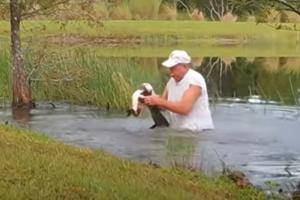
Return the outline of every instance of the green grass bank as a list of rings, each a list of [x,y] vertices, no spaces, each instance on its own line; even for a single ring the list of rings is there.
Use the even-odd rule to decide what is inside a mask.
[[[290,43],[294,44],[300,42],[300,35],[299,31],[285,30],[287,27],[291,29],[298,29],[300,25],[288,24],[281,25],[282,29],[277,30],[279,25],[273,24],[257,24],[253,22],[208,22],[186,21],[153,21],[149,20],[145,21],[133,21],[129,20],[115,21],[104,21],[100,23],[85,21],[69,21],[65,22],[61,21],[33,20],[29,21],[23,21],[22,26],[22,36],[25,37],[35,36],[33,37],[68,36],[72,35],[83,37],[92,38],[96,37],[117,38],[141,38],[143,43],[152,43],[159,44],[163,43],[192,42],[193,44],[198,43],[227,43],[233,41],[225,41],[228,40],[235,40],[235,42],[244,43],[254,42],[263,43],[272,43],[283,44]],[[8,38],[9,34],[9,23],[6,21],[0,21],[0,36],[3,38]]]
[[[118,21],[104,21],[100,23],[85,21],[69,21],[65,22],[61,21],[32,20],[23,22],[21,27],[23,40],[23,48],[35,46],[39,47],[47,43],[47,48],[54,46],[54,48],[65,48],[77,46],[84,48],[94,48],[104,56],[128,56],[143,57],[167,55],[172,49],[177,48],[185,49],[193,56],[241,56],[246,57],[263,56],[267,57],[272,56],[298,56],[300,53],[299,47],[300,41],[300,32],[292,29],[300,29],[300,24],[283,24],[281,25],[268,23],[240,22],[207,22],[185,21],[153,21],[149,20],[139,21],[126,20]],[[9,49],[9,40],[10,29],[8,21],[0,21],[0,49]],[[281,29],[275,29],[279,26],[284,27]],[[290,30],[285,30],[287,26]]]
[[[239,189],[229,181],[221,179],[213,179],[203,176],[198,173],[194,173],[177,169],[155,168],[152,166],[144,164],[137,164],[114,157],[102,152],[89,149],[85,149],[68,146],[52,140],[40,134],[32,133],[22,130],[0,125],[0,147],[2,152],[0,155],[0,195],[1,199],[102,199],[153,199],[157,200],[162,199],[187,199],[191,200],[196,199],[210,200],[217,199],[221,200],[228,199],[246,200],[247,199],[265,199],[263,194],[253,189]]]

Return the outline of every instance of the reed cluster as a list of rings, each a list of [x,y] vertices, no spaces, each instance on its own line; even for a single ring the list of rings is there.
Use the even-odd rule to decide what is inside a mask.
[[[55,19],[80,20],[84,19],[89,20],[136,20],[150,20],[163,19],[174,18],[174,13],[177,13],[177,8],[172,6],[171,4],[166,2],[164,4],[162,0],[149,0],[145,1],[135,0],[125,0],[123,1],[107,2],[103,1],[101,2],[93,3],[89,5],[76,4],[76,3],[69,5],[70,9],[64,10],[55,14]],[[168,10],[162,9],[168,7]],[[173,10],[173,12],[170,11]]]
[[[80,104],[91,104],[99,106],[107,106],[120,109],[129,107],[131,103],[131,94],[144,82],[149,82],[155,86],[159,92],[162,84],[160,74],[154,66],[150,66],[146,67],[144,63],[134,58],[126,58],[102,57],[91,51],[72,50],[63,52],[55,51],[45,56],[41,62],[37,57],[26,58],[31,62],[28,63],[31,73],[32,86],[34,97],[40,100],[64,100]]]
[[[0,49],[0,104],[3,104],[10,96],[10,89],[11,91],[10,84],[10,78],[9,73],[10,65],[8,52]]]

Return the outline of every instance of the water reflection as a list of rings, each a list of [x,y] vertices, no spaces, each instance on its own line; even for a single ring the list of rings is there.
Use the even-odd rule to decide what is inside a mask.
[[[248,96],[259,95],[264,99],[283,103],[284,104],[299,105],[300,92],[299,94],[300,86],[300,58],[288,58],[284,57],[270,58],[263,58],[259,57],[250,59],[246,58],[223,58],[215,57],[213,58],[204,58],[202,64],[195,68],[199,71],[206,77],[211,96],[219,98],[220,97],[235,97],[244,98]]]
[[[12,120],[18,123],[19,124],[23,124],[25,126],[29,123],[31,115],[30,113],[30,109],[26,108],[13,108],[12,111]]]
[[[168,162],[173,166],[180,166],[184,165],[184,167],[192,167],[193,165],[192,160],[193,162],[193,156],[195,153],[196,148],[198,143],[197,138],[191,136],[185,135],[168,135],[166,141],[166,158],[168,158]]]

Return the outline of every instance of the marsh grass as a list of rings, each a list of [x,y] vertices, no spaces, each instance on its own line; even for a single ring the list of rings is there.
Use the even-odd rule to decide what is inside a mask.
[[[2,103],[3,104],[6,99],[4,98],[9,98],[10,96],[10,80],[9,71],[10,67],[9,60],[9,56],[7,51],[3,50],[0,49],[0,103]]]
[[[177,10],[176,6],[173,4],[162,4],[160,15],[160,18],[164,20],[176,20],[177,18],[178,13]]]
[[[154,87],[159,95],[168,79],[167,71],[162,68],[160,64],[163,58],[153,58],[151,54],[144,57],[131,57],[130,49],[120,57],[119,51],[109,51],[109,55],[102,51],[92,48],[68,48],[60,49],[54,48],[40,47],[39,49],[33,48],[29,48],[25,51],[26,65],[31,81],[33,98],[37,101],[66,101],[71,103],[87,105],[88,104],[96,105],[100,107],[107,107],[121,109],[129,109],[131,102],[131,94],[144,82],[150,82]],[[245,97],[255,93],[260,95],[267,100],[274,100],[284,104],[297,105],[299,96],[298,92],[299,78],[299,64],[297,59],[293,58],[282,58],[278,59],[262,58],[258,58],[250,62],[240,58],[236,59],[230,57],[230,59],[220,59],[220,63],[216,63],[213,57],[211,62],[207,62],[208,58],[202,59],[198,69],[207,79],[208,84],[211,97]],[[7,51],[1,51],[0,62],[0,86],[1,90],[0,92],[1,102],[9,102],[11,91],[11,86],[9,72],[9,60]],[[225,84],[232,84],[229,90],[223,87]],[[227,78],[230,82],[226,82]]]
[[[130,10],[128,6],[128,4],[120,4],[122,5],[117,5],[114,9],[110,11],[110,18],[113,20],[130,20],[132,19],[132,15]]]
[[[38,68],[36,67],[34,58],[28,58],[28,60],[32,60],[30,68],[33,73],[31,76],[34,96],[38,99],[47,100],[65,100],[81,104],[91,104],[99,106],[107,106],[120,109],[129,108],[131,103],[131,96],[134,91],[139,88],[140,84],[144,82],[150,82],[156,89],[159,93],[162,87],[161,76],[159,72],[155,70],[156,66],[147,66],[143,65],[135,59],[131,58],[115,58],[111,57],[107,58],[99,56],[91,51],[84,52],[79,50],[63,52],[55,51],[46,56]]]
[[[227,180],[223,179],[211,179],[200,174],[178,169],[155,168],[149,165],[141,164],[137,164],[114,157],[102,152],[89,149],[77,148],[61,144],[39,134],[33,134],[28,131],[10,128],[6,126],[0,125],[0,146],[1,150],[0,159],[0,194],[1,198],[6,199],[74,199],[158,199],[203,199],[218,200],[229,199],[236,200],[265,199],[264,194],[252,188],[239,189]]]
[[[161,92],[164,83],[161,80],[162,76],[157,67],[157,63],[156,59],[146,58],[141,58],[137,59],[133,58],[102,57],[93,51],[85,51],[73,49],[68,51],[49,50],[45,51],[44,48],[38,49],[29,49],[25,55],[26,66],[31,82],[33,98],[36,100],[47,100],[60,101],[64,100],[71,103],[82,104],[91,104],[103,107],[107,107],[121,109],[128,109],[131,105],[131,96],[134,91],[139,88],[143,82],[148,82],[153,85],[157,93]],[[0,93],[1,101],[9,102],[11,84],[9,78],[9,56],[6,51],[2,51],[0,55],[0,86],[1,90]]]
[[[62,7],[62,9],[58,11],[52,16],[48,16],[48,18],[52,18],[62,20],[81,20],[85,19],[92,20],[106,20],[108,19],[113,20],[117,19],[122,20],[128,20],[135,19],[133,20],[148,19],[158,19],[158,14],[161,12],[160,7],[162,3],[162,0],[149,0],[145,1],[133,0],[126,0],[122,1],[105,1],[95,2],[87,6],[83,6],[79,3],[74,3],[69,5],[68,9]],[[38,18],[42,18],[41,16]]]
[[[299,94],[297,92],[300,82],[300,66],[295,58],[287,58],[283,57],[279,58],[268,58],[258,57],[252,60],[248,60],[240,57],[234,58],[205,57],[203,60],[201,65],[197,68],[206,78],[209,89],[210,95],[217,98],[228,97],[228,98],[235,97],[247,99],[250,95],[258,95],[262,97],[262,99],[269,101],[275,101],[279,104],[292,105],[298,105]]]
[[[162,2],[162,0],[149,0],[145,1],[135,0],[127,0],[126,2],[130,10],[133,17],[133,19],[138,19],[136,20],[143,19],[157,19]]]

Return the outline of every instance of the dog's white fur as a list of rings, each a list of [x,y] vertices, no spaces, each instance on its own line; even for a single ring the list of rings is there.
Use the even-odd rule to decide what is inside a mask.
[[[154,93],[154,91],[152,85],[148,83],[143,83],[140,88],[140,89],[137,90],[133,93],[132,98],[132,109],[137,117],[140,114],[138,110],[143,110],[143,105],[139,100],[139,99],[144,97],[145,96],[141,94],[144,92],[145,92],[145,90],[150,93]]]

